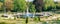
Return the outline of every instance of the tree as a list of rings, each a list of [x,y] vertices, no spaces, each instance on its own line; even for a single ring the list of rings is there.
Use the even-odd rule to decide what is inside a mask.
[[[4,3],[0,2],[0,10],[4,9],[2,8],[3,4]]]
[[[3,10],[3,4],[4,0],[0,0],[0,10]]]
[[[3,2],[5,0],[0,0],[0,2]]]
[[[29,4],[29,11],[31,12],[35,12],[36,10],[35,11],[35,6],[31,1]]]
[[[44,9],[46,10],[50,8],[48,7],[52,7],[54,10],[56,7],[56,5],[53,0],[44,0]]]
[[[43,0],[34,0],[33,2],[34,6],[35,4],[36,12],[41,12],[43,7]]]
[[[26,4],[25,0],[15,0],[14,2],[15,8],[14,6],[15,10],[16,10],[20,12],[25,12],[26,10]]]
[[[13,9],[14,5],[13,4],[13,0],[5,0],[4,4],[5,2],[5,6],[7,11],[11,11]]]

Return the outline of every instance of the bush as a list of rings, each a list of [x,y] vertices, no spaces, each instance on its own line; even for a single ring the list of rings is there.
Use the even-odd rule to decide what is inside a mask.
[[[34,21],[38,22],[39,20],[40,22],[40,18],[38,17],[34,17]]]
[[[2,22],[0,22],[0,24],[6,24],[8,23]]]
[[[14,20],[16,20],[16,17],[14,17]]]

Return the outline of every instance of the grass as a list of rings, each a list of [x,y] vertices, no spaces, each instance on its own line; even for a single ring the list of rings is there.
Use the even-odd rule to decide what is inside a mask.
[[[12,23],[0,22],[0,24],[14,24],[16,23]]]
[[[20,19],[16,19],[16,20],[4,20],[4,19],[0,19],[0,24],[26,24],[25,22],[25,19],[20,18]],[[27,24],[36,24],[36,23],[40,23],[33,20],[33,21],[30,21],[33,18],[29,19],[28,23]],[[53,24],[54,23],[54,20],[51,20],[51,21],[50,20],[48,24],[50,24],[50,23]],[[55,22],[59,24],[60,23],[60,20],[57,20]],[[42,24],[47,24],[46,21],[42,22]],[[51,22],[51,21],[53,21]]]

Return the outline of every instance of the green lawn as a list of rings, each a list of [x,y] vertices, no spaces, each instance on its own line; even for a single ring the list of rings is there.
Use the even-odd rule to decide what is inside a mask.
[[[0,24],[26,24],[26,20],[21,18],[19,19],[13,20],[9,19],[5,20],[7,19],[0,19]],[[60,20],[54,20],[48,21],[48,23],[46,21],[42,22],[37,21],[39,22],[33,21],[31,21],[33,20],[29,18],[29,20],[27,24],[56,24],[60,24]]]

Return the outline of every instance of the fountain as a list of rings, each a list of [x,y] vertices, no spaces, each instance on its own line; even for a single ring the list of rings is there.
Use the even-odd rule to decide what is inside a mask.
[[[33,17],[35,16],[31,13],[29,13],[29,8],[27,6],[27,10],[26,15],[28,17],[32,17],[33,15]]]
[[[27,14],[26,12],[27,16],[29,16],[29,12],[27,7]]]
[[[28,18],[29,14],[29,5],[28,7],[29,3],[27,3],[28,5],[27,6],[27,10],[26,15]],[[26,0],[26,2],[29,2],[29,0]]]
[[[29,13],[29,3],[27,3],[28,5],[27,4],[27,8],[26,12],[27,10],[26,14],[27,18],[29,16],[33,16],[34,18],[33,14]],[[30,0],[26,0],[26,2],[32,2]]]

